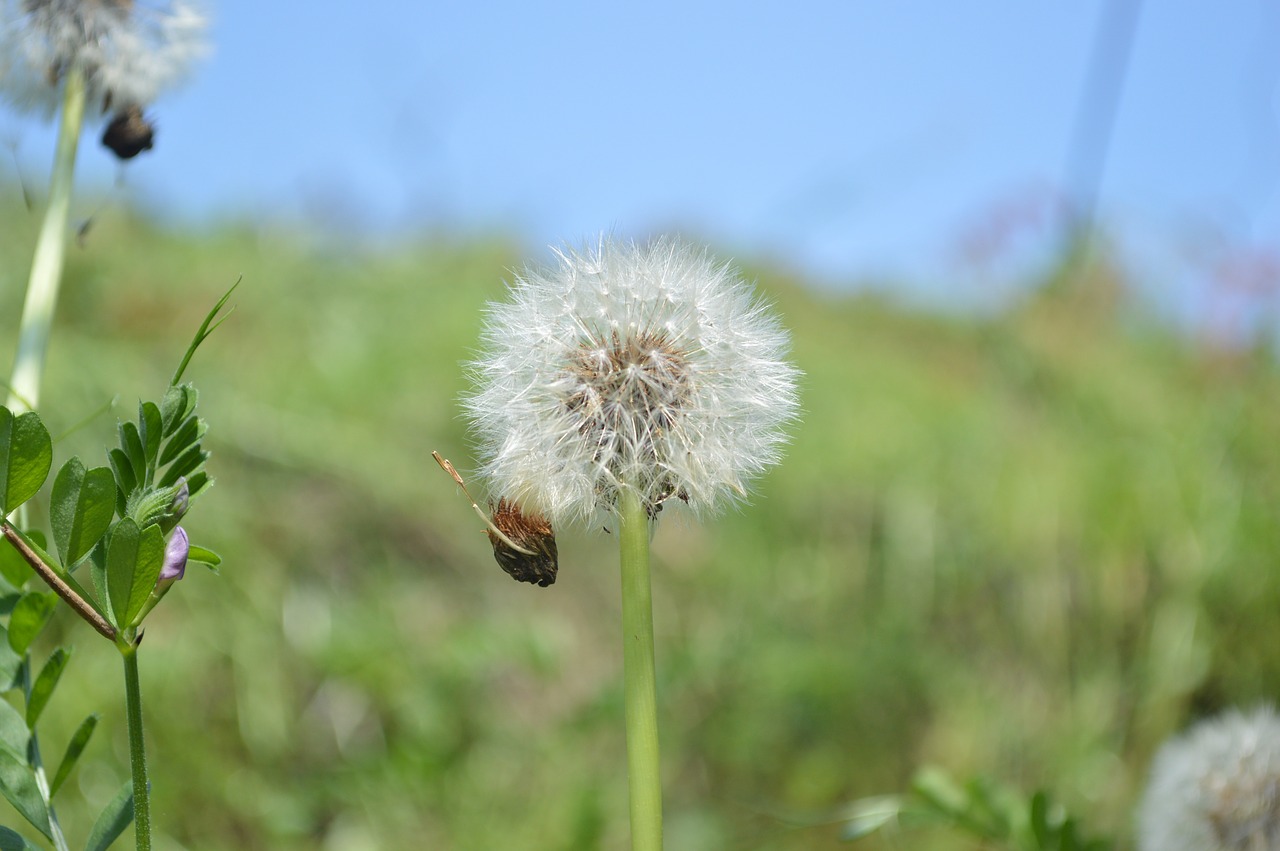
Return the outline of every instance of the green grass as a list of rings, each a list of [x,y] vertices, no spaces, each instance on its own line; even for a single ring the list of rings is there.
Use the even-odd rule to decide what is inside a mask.
[[[916,767],[933,762],[962,777],[982,772],[1026,790],[1047,786],[1093,832],[1126,837],[1149,757],[1162,739],[1196,715],[1276,697],[1279,683],[1280,374],[1266,352],[1217,353],[1095,301],[1046,294],[987,319],[922,315],[870,297],[825,297],[782,275],[750,269],[793,331],[805,413],[785,462],[761,482],[751,505],[705,524],[667,511],[654,540],[654,587],[668,841],[670,849],[836,849],[837,827],[809,826],[854,797],[903,790]],[[194,569],[150,619],[140,654],[159,849],[624,849],[627,835],[616,541],[595,529],[560,531],[561,578],[547,591],[514,583],[497,567],[471,510],[429,457],[436,448],[465,471],[472,462],[457,403],[486,303],[524,260],[510,244],[429,237],[404,250],[369,255],[272,228],[232,227],[172,234],[116,212],[102,215],[82,248],[72,247],[41,411],[55,435],[119,392],[122,416],[162,389],[205,310],[240,276],[235,312],[205,345],[187,373],[200,389],[217,486],[198,503],[187,529],[226,558],[220,577]],[[117,653],[63,610],[50,637],[78,646],[61,691],[44,715],[52,755],[87,711],[102,711],[105,723],[60,802],[67,832],[78,838],[128,773]],[[0,257],[0,366],[13,350],[32,220],[9,209]],[[114,416],[100,417],[54,450],[96,459],[113,436]],[[891,847],[968,848],[948,836],[918,834]]]

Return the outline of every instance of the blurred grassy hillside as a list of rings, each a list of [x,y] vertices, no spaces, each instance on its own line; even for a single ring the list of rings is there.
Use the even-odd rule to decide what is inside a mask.
[[[1119,310],[1103,296],[1117,281],[1049,289],[995,318],[949,318],[897,309],[875,298],[821,296],[770,270],[748,269],[794,331],[805,413],[785,463],[761,482],[751,506],[709,523],[665,511],[655,539],[655,598],[669,845],[673,849],[821,849],[842,847],[826,817],[851,798],[903,789],[917,766],[933,762],[962,777],[983,773],[1024,789],[1047,787],[1091,828],[1125,838],[1152,750],[1191,717],[1280,694],[1280,441],[1280,375],[1267,352],[1214,353]],[[515,584],[497,568],[470,508],[428,456],[436,448],[466,471],[472,461],[457,402],[485,306],[524,260],[506,243],[425,238],[407,249],[371,255],[283,230],[231,226],[197,234],[169,233],[116,212],[102,215],[70,258],[41,410],[56,436],[119,393],[121,417],[161,391],[204,312],[239,277],[235,313],[204,346],[187,375],[200,388],[217,486],[198,503],[187,529],[226,558],[221,577],[194,569],[149,621],[141,658],[160,849],[623,849],[627,831],[615,540],[597,530],[561,530],[561,578],[550,590]],[[63,610],[49,638],[75,643],[78,652],[43,723],[53,752],[88,711],[102,711],[105,721],[60,809],[69,834],[83,838],[92,817],[128,775],[118,654]],[[10,208],[0,224],[0,366],[8,373],[35,220]],[[99,457],[114,436],[114,412],[62,439],[55,456]],[[913,834],[858,847],[971,848],[945,835]]]

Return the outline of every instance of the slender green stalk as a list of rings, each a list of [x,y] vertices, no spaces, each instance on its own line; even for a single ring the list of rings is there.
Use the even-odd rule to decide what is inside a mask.
[[[34,408],[38,405],[41,379],[49,335],[61,281],[77,150],[85,109],[85,92],[83,75],[79,68],[66,69],[60,124],[47,208],[38,237],[22,314],[18,347],[11,380],[8,407],[16,412]]]
[[[127,711],[134,803],[135,842],[137,851],[151,851],[151,833],[149,799],[149,786],[147,774],[136,642],[120,641],[118,646],[124,658]]]
[[[625,709],[632,844],[633,851],[660,851],[662,844],[661,790],[652,609],[649,563],[649,517],[637,494],[624,487],[620,499],[621,527],[620,531],[625,693]]]

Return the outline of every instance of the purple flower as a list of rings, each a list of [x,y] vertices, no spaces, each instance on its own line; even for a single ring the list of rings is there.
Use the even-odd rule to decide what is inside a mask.
[[[157,584],[163,583],[167,584],[182,578],[184,574],[190,549],[189,538],[183,527],[177,526],[173,531],[166,546],[164,562]]]

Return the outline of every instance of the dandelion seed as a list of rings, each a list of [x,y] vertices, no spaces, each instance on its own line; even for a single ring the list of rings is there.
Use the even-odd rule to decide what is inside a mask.
[[[1138,817],[1139,851],[1273,851],[1280,848],[1280,719],[1271,708],[1260,708],[1248,714],[1233,711],[1201,723],[1163,745],[1153,763],[1151,779],[1140,806]]]
[[[554,524],[613,513],[623,490],[633,491],[652,518],[672,496],[704,513],[745,497],[748,482],[778,460],[786,436],[783,427],[797,415],[796,370],[785,360],[790,338],[736,272],[683,242],[663,238],[645,247],[603,239],[591,250],[559,252],[555,268],[529,270],[515,280],[509,301],[492,306],[484,334],[485,354],[472,367],[479,388],[465,402],[482,445],[483,473],[496,493],[545,514]]]
[[[52,115],[61,103],[61,82],[68,69],[78,68],[85,78],[87,101],[103,113],[139,108],[152,103],[159,94],[182,79],[193,63],[208,51],[204,37],[208,19],[193,5],[177,0],[167,3],[132,0],[0,0],[0,93],[18,109]]]

